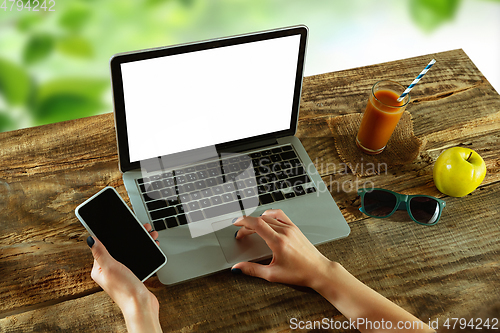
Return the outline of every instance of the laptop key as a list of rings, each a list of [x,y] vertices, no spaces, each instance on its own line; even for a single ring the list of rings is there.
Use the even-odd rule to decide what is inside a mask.
[[[280,155],[283,160],[287,160],[292,159],[297,157],[297,156],[293,150],[291,150],[280,154]]]
[[[287,145],[280,148],[284,151],[294,150],[293,149],[291,145]]]
[[[293,189],[296,195],[299,196],[304,195],[306,193],[302,186],[298,185],[300,186],[295,186]]]
[[[187,180],[185,176],[177,176],[176,179],[177,184],[183,184],[187,182]]]
[[[147,192],[143,194],[143,197],[146,202],[149,201],[154,200],[161,199],[161,193],[158,191],[154,191],[150,192]]]
[[[234,199],[233,195],[230,193],[226,193],[221,196],[223,201],[226,202],[233,201]]]
[[[281,152],[282,152],[282,148],[280,147],[276,148],[271,149],[272,153],[275,154]]]
[[[310,187],[306,189],[307,194],[308,193],[312,193],[316,192],[316,188],[314,187]]]
[[[276,154],[275,155],[271,155],[271,158],[272,162],[277,162],[281,161],[281,159],[280,155]]]
[[[161,181],[156,181],[152,183],[151,183],[154,190],[158,190],[163,188],[164,186],[163,182]]]
[[[284,200],[284,197],[281,191],[276,191],[271,193],[275,201],[279,201]]]
[[[215,206],[210,207],[203,210],[204,213],[207,218],[212,218],[218,216],[219,216],[230,213],[241,211],[241,209],[238,202],[234,201],[232,202],[226,203],[221,205]]]
[[[219,168],[211,168],[213,169],[209,169],[208,172],[209,176],[213,177],[217,176],[221,174],[221,172]]]
[[[169,206],[174,206],[178,204],[179,204],[178,198],[175,196],[168,198],[165,200],[168,202]]]
[[[181,215],[177,215],[177,218],[179,222],[179,225],[185,225],[187,224],[187,220],[185,214],[179,214]]]
[[[179,198],[182,203],[186,203],[190,201],[191,199],[190,195],[188,194],[182,194],[178,196],[180,197]]]
[[[235,191],[235,188],[233,184],[231,183],[227,183],[223,185],[224,191],[227,192],[231,192]]]
[[[172,178],[168,178],[163,180],[163,185],[164,183],[165,187],[170,187],[175,185],[174,179]]]
[[[222,200],[220,196],[215,196],[210,198],[213,204],[214,205],[218,205],[222,203]]]
[[[201,190],[199,189],[203,189],[207,187],[205,181],[201,180],[197,181],[194,184],[196,188],[196,189]]]
[[[193,202],[189,202],[188,205],[189,211],[199,210],[200,208],[200,206],[197,201],[191,201]]]
[[[212,190],[209,188],[205,189],[204,188],[201,192],[201,193],[205,198],[209,197],[213,195]]]
[[[202,208],[206,208],[211,206],[211,203],[209,199],[207,198],[203,199],[202,198],[199,202],[199,203]]]
[[[180,205],[175,206],[175,208],[178,214],[182,214],[185,213],[184,204],[180,204]]]
[[[170,217],[165,219],[165,224],[166,224],[168,228],[172,228],[178,226],[177,221],[175,217]]]
[[[289,184],[288,180],[281,180],[275,183],[277,189],[282,189],[286,188],[290,186],[290,182]]]
[[[192,182],[196,180],[197,180],[197,178],[195,174],[193,173],[189,173],[191,174],[188,174],[185,176],[187,180],[187,181]]]
[[[196,211],[187,214],[188,220],[188,221],[192,222],[196,222],[204,219],[204,217],[201,211]]]
[[[216,179],[217,178],[209,178],[208,180],[207,178],[205,182],[208,187],[212,187],[217,185],[218,183]]]
[[[257,153],[251,153],[249,156],[253,159],[261,157],[263,155],[259,152],[255,152]]]
[[[309,183],[310,181],[310,180],[306,173],[305,175],[297,176],[298,177],[289,178],[287,181],[294,186],[300,185],[302,184]]]
[[[212,190],[215,195],[219,195],[223,193],[224,193],[224,188],[223,190],[222,186],[216,186],[212,188]]]
[[[285,198],[288,199],[295,197],[295,193],[293,192],[288,192],[290,193],[285,193]]]
[[[271,194],[267,193],[259,196],[259,199],[262,205],[268,204],[274,202],[274,200]]]
[[[202,198],[200,197],[202,197],[200,192],[194,192],[190,193],[190,195],[192,200],[198,200]]]
[[[163,220],[156,220],[158,221],[153,221],[153,225],[155,230],[158,231],[165,230],[166,228],[166,226]]]
[[[148,210],[154,210],[163,208],[167,207],[167,202],[164,200],[156,200],[154,201],[150,201],[146,203]]]
[[[174,189],[170,188],[165,188],[160,191],[161,195],[165,198],[173,196],[175,193],[174,194]]]
[[[186,193],[191,192],[195,190],[194,184],[192,183],[188,183],[181,186],[179,188],[181,193]]]
[[[177,214],[176,210],[172,207],[167,207],[169,208],[165,208],[158,210],[154,210],[156,211],[149,212],[152,220],[173,216]]]
[[[200,179],[205,179],[209,176],[208,175],[207,171],[203,170],[202,171],[198,171],[196,174],[199,180]]]

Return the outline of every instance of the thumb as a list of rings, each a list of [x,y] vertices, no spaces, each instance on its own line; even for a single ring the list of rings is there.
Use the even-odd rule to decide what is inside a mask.
[[[262,278],[268,281],[269,281],[270,275],[270,268],[269,266],[251,262],[242,262],[233,266],[231,271],[234,273],[239,273],[238,270],[239,270],[246,275]]]
[[[91,248],[92,254],[94,258],[101,267],[105,267],[112,263],[114,259],[111,256],[105,247],[98,239],[91,236],[90,235],[87,239],[87,243]]]

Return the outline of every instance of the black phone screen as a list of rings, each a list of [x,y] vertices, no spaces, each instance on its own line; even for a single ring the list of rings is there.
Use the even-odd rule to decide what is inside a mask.
[[[83,220],[106,248],[112,257],[126,266],[142,281],[164,263],[166,259],[164,255],[148,235],[144,228],[140,225],[135,217],[130,211],[126,205],[112,188],[106,188],[101,193],[78,208],[78,213]]]

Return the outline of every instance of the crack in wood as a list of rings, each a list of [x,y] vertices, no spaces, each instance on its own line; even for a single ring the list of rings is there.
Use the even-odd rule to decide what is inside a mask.
[[[474,89],[484,84],[484,80],[481,80],[481,81],[474,84],[470,86],[452,91],[445,92],[434,95],[421,97],[413,99],[410,103],[411,104],[419,104],[423,102],[426,102],[435,101],[450,97],[457,94],[465,92],[469,90]]]

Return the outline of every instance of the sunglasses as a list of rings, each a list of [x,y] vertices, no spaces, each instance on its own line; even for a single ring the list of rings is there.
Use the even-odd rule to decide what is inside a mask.
[[[375,188],[371,190],[359,189],[358,192],[361,198],[362,207],[358,210],[371,217],[378,218],[385,218],[390,216],[397,210],[406,210],[413,221],[422,225],[435,225],[438,221],[445,206],[446,202],[440,199],[430,196],[424,195],[406,195],[397,193],[386,189]]]

